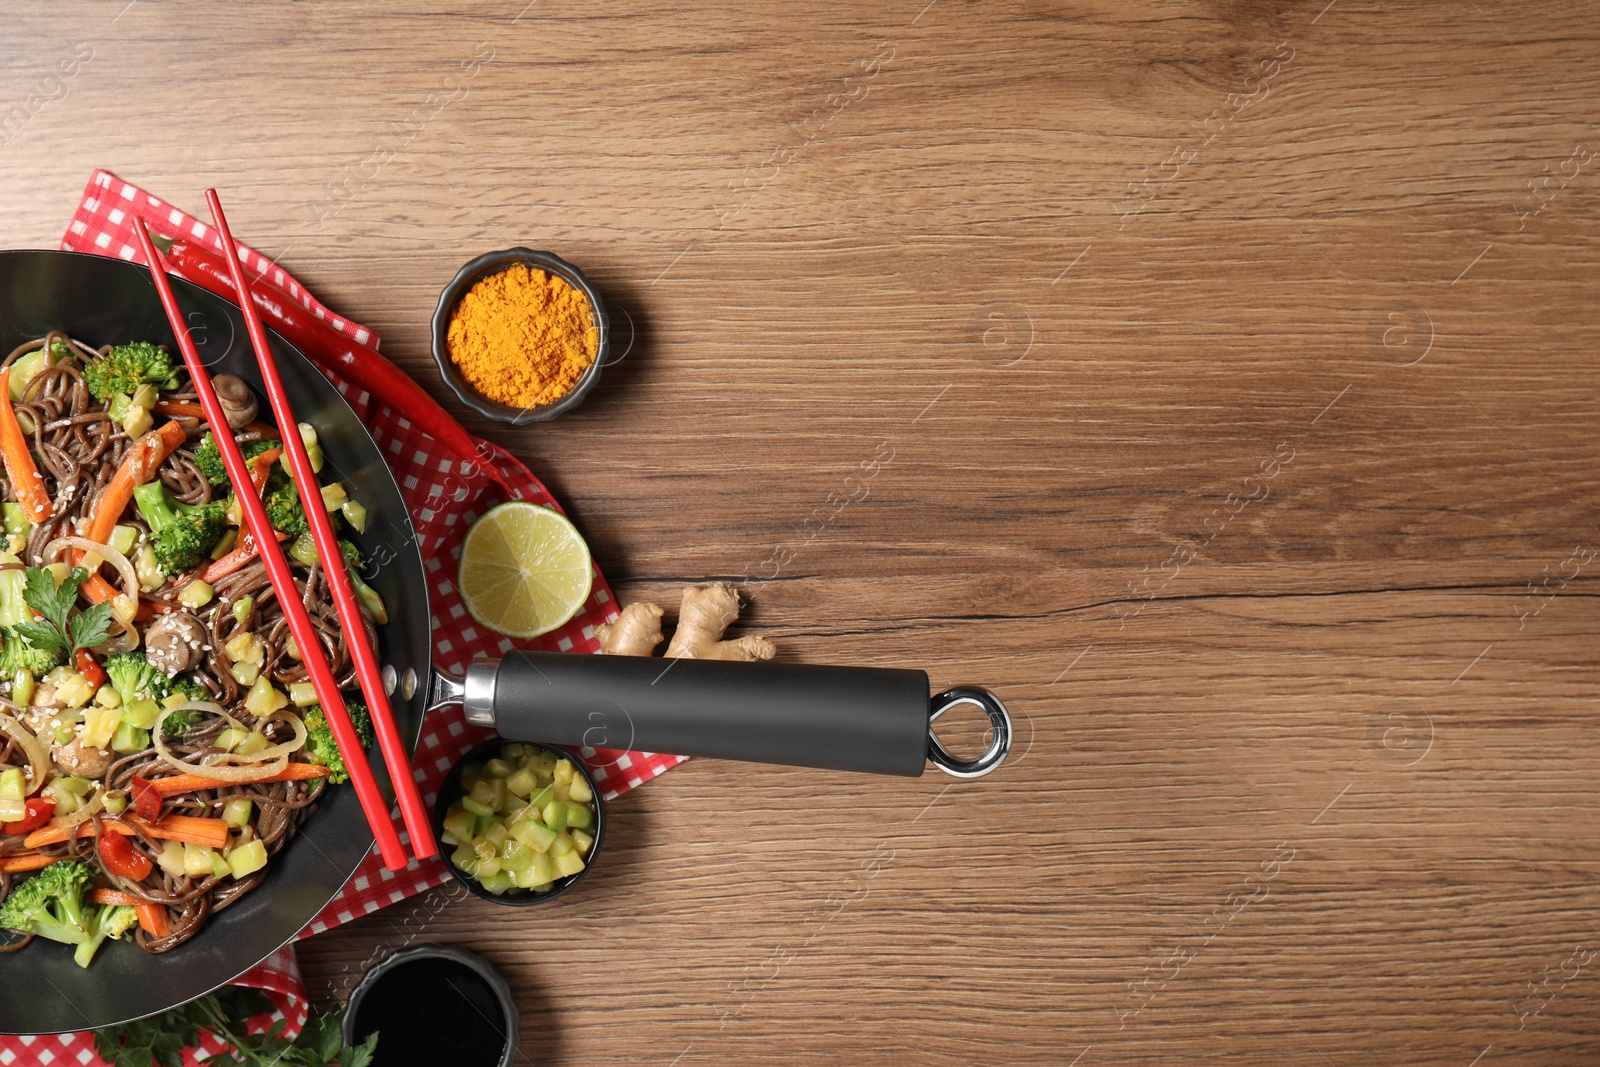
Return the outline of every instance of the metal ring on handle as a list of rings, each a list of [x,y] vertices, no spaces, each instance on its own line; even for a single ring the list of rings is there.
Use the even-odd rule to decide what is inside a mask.
[[[979,687],[955,687],[933,697],[930,704],[928,739],[928,760],[952,777],[967,779],[982,777],[1000,765],[1009,751],[1012,736],[1011,721],[1007,709],[993,693]],[[959,760],[947,750],[934,732],[934,725],[939,717],[951,709],[965,704],[977,707],[988,717],[994,735],[987,750],[975,759]]]

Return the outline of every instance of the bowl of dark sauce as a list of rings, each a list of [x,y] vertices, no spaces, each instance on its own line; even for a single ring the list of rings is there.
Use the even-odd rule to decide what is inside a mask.
[[[355,1046],[376,1032],[380,1037],[372,1067],[510,1067],[518,1056],[518,1013],[507,983],[487,961],[466,950],[446,945],[425,945],[397,952],[370,969],[350,997],[342,1025],[345,1043]]]

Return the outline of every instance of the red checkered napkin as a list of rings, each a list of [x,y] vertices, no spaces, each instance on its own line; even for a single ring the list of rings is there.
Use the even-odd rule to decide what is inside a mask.
[[[482,471],[457,462],[420,431],[363,390],[334,380],[384,452],[411,512],[417,546],[425,563],[433,612],[434,659],[438,666],[458,673],[475,656],[498,656],[515,647],[597,653],[595,627],[618,616],[609,587],[597,567],[590,599],[576,617],[561,628],[531,642],[517,643],[483,628],[468,615],[454,581],[463,535],[478,517],[501,500],[500,492]],[[220,252],[222,246],[213,228],[101,169],[94,172],[60,247],[138,261],[133,223],[141,215],[156,234],[205,242]],[[401,872],[388,872],[375,851],[369,855],[337,898],[298,935],[309,937],[440,884],[448,878],[442,858],[413,862]],[[432,806],[447,770],[466,749],[494,735],[492,731],[467,725],[456,707],[426,717],[414,762],[426,804]],[[608,800],[651,779],[685,759],[675,755],[584,749],[582,754]],[[296,1034],[306,1021],[308,1001],[292,945],[238,980],[268,992]],[[90,1034],[85,1033],[27,1037],[0,1037],[0,1067],[14,1064],[97,1063]],[[255,250],[239,246],[244,266],[296,297],[309,310],[351,338],[376,346],[376,333],[335,314],[315,300],[295,279]],[[515,487],[515,498],[561,510],[559,505],[527,467],[501,448],[484,440],[481,453]]]

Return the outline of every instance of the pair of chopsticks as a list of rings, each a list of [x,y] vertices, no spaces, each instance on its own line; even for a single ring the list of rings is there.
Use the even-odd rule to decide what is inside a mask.
[[[282,549],[251,480],[249,469],[231,432],[208,373],[196,349],[160,258],[141,219],[135,229],[152,277],[240,504],[245,524],[256,545],[386,866],[393,871],[406,867],[408,859],[322,647],[322,643],[296,587]],[[415,856],[425,858],[438,854],[437,845],[399,731],[334,530],[231,233],[214,189],[205,194],[218,233],[295,483],[357,671],[358,677]]]

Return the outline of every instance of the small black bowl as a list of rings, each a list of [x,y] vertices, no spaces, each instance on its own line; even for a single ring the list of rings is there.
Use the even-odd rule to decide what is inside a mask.
[[[550,419],[577,406],[596,383],[609,356],[610,321],[603,302],[578,268],[552,253],[518,247],[482,255],[466,263],[442,292],[432,320],[432,353],[443,377],[463,403],[489,418],[515,425]],[[485,397],[461,373],[448,352],[448,332],[451,318],[460,299],[478,280],[519,263],[549,272],[566,280],[588,299],[599,335],[596,358],[567,393],[547,403],[526,408],[507,405]]]
[[[348,1045],[358,1045],[375,1027],[363,1018],[363,1008],[368,1009],[368,1014],[378,1014],[378,1006],[368,998],[384,976],[410,964],[428,960],[438,960],[457,964],[475,973],[484,983],[498,1005],[505,1028],[502,1037],[505,1043],[497,1067],[510,1067],[517,1060],[520,1045],[519,1014],[508,984],[494,967],[476,954],[454,946],[431,944],[398,951],[369,969],[350,996],[341,1026],[343,1040]],[[440,1020],[441,1025],[447,1027],[470,1024],[471,1020]],[[386,1058],[382,1044],[384,1035],[379,1027],[379,1063]]]
[[[588,875],[604,841],[605,809],[601,791],[583,761],[573,752],[560,746],[498,738],[474,747],[462,756],[451,769],[441,786],[435,803],[433,826],[447,870],[470,891],[481,898],[503,905],[518,906],[540,904],[561,896]],[[495,756],[501,746],[514,743],[532,744],[570,760],[589,786],[594,796],[595,822],[588,832],[594,837],[594,844],[585,860],[586,867],[577,874],[557,879],[549,892],[535,893],[528,889],[513,888],[499,895],[488,892],[475,878],[456,868],[448,856],[456,848],[443,842],[443,823],[450,806],[460,795],[460,782],[463,771],[470,764],[484,762]]]

